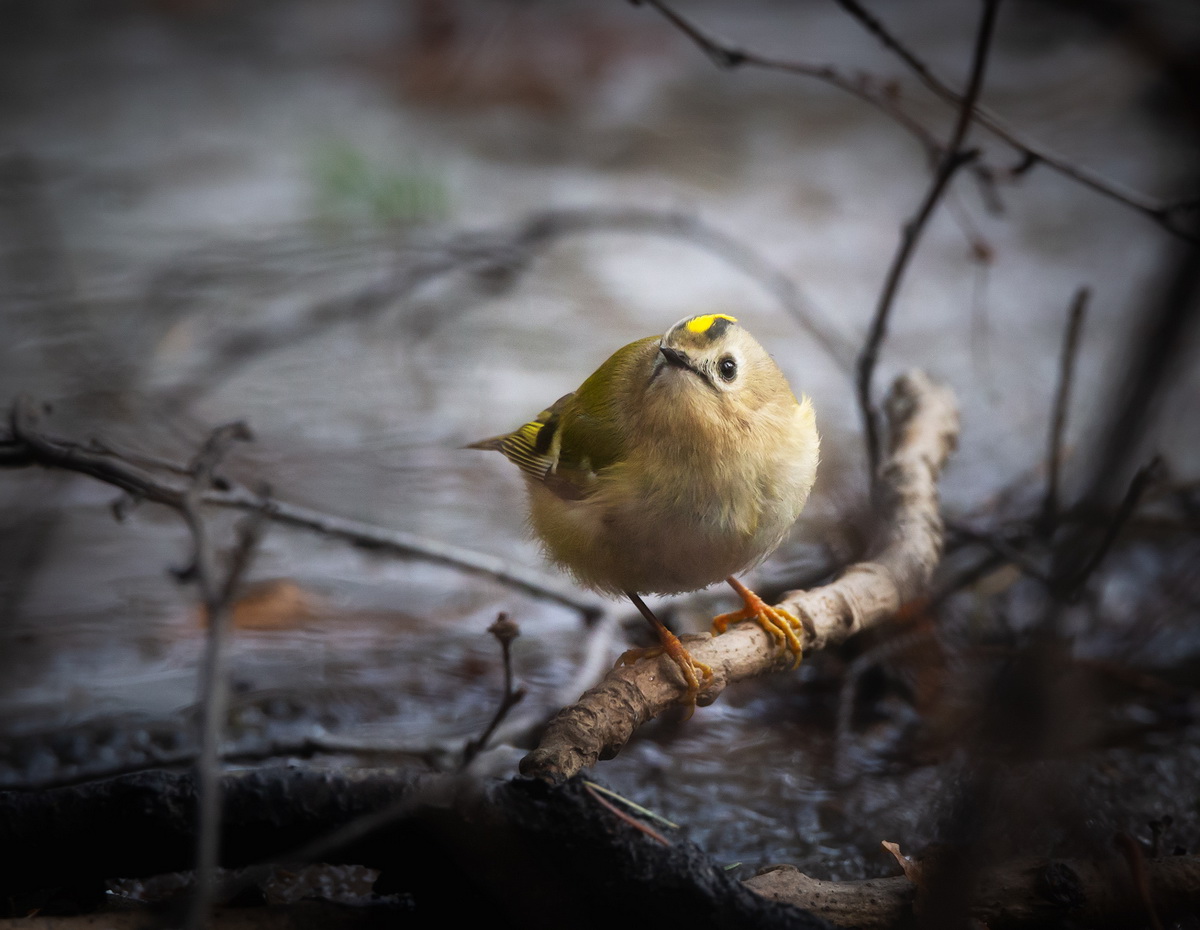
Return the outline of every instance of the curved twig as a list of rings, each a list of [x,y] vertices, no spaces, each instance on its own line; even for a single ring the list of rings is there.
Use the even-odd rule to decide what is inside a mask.
[[[719,67],[729,69],[747,65],[767,70],[814,78],[845,92],[882,111],[916,138],[932,161],[938,158],[942,150],[940,144],[932,134],[898,105],[894,84],[861,74],[854,78],[849,77],[831,65],[777,58],[719,41],[673,8],[660,0],[634,0],[652,7],[686,36]]]
[[[1090,288],[1080,286],[1073,299],[1060,353],[1059,378],[1051,416],[1046,464],[1047,470],[1046,486],[1040,515],[1037,522],[1038,529],[1045,535],[1051,534],[1058,520],[1060,477],[1063,456],[1062,449],[1069,402],[1073,383],[1074,367],[1084,320],[1090,298]]]
[[[997,114],[972,101],[975,122],[1021,153],[1021,163],[1009,172],[1013,177],[1023,174],[1039,163],[1096,192],[1142,213],[1168,231],[1184,239],[1195,241],[1197,234],[1177,224],[1181,212],[1196,210],[1196,203],[1189,201],[1167,203],[1129,189],[1085,167],[1076,165],[1009,126]],[[855,0],[836,0],[839,4],[887,48],[898,56],[930,91],[948,103],[961,107],[968,98],[937,77],[924,61],[909,49],[872,13]]]
[[[964,151],[962,147],[971,124],[972,114],[982,86],[999,0],[986,0],[976,37],[967,89],[963,97],[959,115],[944,154],[922,202],[913,218],[904,225],[900,242],[889,269],[877,303],[868,336],[858,357],[856,387],[863,423],[869,472],[874,483],[879,457],[878,417],[872,398],[872,381],[880,349],[886,334],[890,313],[905,273],[928,221],[957,170],[975,157],[975,152]]]
[[[851,370],[855,347],[807,297],[797,283],[747,243],[693,215],[679,211],[630,207],[610,209],[571,209],[536,211],[517,223],[489,230],[458,231],[421,250],[415,258],[398,259],[394,268],[368,286],[308,305],[303,311],[284,321],[252,322],[217,336],[200,375],[172,386],[163,396],[164,408],[169,414],[196,401],[209,387],[225,382],[235,370],[268,352],[305,342],[335,326],[372,319],[433,281],[455,272],[466,272],[493,282],[509,280],[526,269],[539,253],[568,236],[601,232],[627,232],[675,238],[704,250],[761,285],[843,370]]]
[[[895,103],[895,82],[866,76],[850,78],[832,66],[778,58],[722,42],[661,0],[633,0],[651,6],[698,47],[719,67],[730,69],[744,66],[814,78],[852,95],[882,111],[919,141],[932,161],[942,156],[944,150],[928,131]],[[1020,154],[1018,165],[1001,173],[1015,179],[1040,163],[1076,183],[1147,216],[1165,230],[1183,239],[1196,240],[1196,233],[1181,221],[1186,214],[1195,214],[1200,206],[1193,200],[1164,201],[1126,187],[1082,165],[1078,165],[1007,124],[1001,117],[977,103],[973,108],[975,121]],[[940,99],[959,108],[964,96],[937,77],[921,58],[911,51],[873,14],[855,0],[837,0],[841,5],[887,48],[899,56],[927,89]]]

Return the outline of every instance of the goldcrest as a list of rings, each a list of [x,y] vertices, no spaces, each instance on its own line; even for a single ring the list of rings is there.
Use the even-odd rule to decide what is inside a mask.
[[[714,631],[723,632],[731,622],[754,618],[800,661],[799,620],[766,604],[733,576],[762,562],[779,545],[802,510],[815,479],[820,443],[810,400],[796,398],[779,368],[758,342],[731,315],[709,314],[682,319],[663,334],[642,339],[620,348],[579,387],[515,431],[472,444],[471,448],[498,450],[522,469],[529,492],[530,524],[548,556],[588,588],[630,598],[657,633],[662,647],[625,653],[625,664],[650,652],[666,652],[678,666],[687,687],[682,701],[693,707],[703,679],[711,677],[711,668],[694,660],[679,641],[652,613],[639,595],[689,592],[726,579],[743,599],[745,609],[715,618]]]

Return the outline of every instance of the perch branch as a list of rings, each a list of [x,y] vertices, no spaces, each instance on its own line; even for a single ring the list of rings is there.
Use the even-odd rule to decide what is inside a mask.
[[[804,650],[823,649],[886,619],[923,592],[940,557],[943,533],[935,482],[957,439],[958,423],[956,403],[951,390],[933,383],[921,372],[912,372],[896,380],[886,406],[892,439],[890,454],[880,471],[882,527],[869,560],[851,566],[836,582],[813,590],[789,592],[780,605],[804,620],[802,639]],[[552,719],[537,748],[522,760],[521,772],[549,779],[568,777],[601,759],[615,756],[638,727],[675,704],[683,691],[670,658],[662,657],[612,669],[604,680]],[[746,623],[716,638],[706,634],[687,643],[693,658],[713,668],[713,679],[700,694],[700,703],[711,703],[729,684],[790,665],[790,656],[781,656],[773,639],[757,625]]]

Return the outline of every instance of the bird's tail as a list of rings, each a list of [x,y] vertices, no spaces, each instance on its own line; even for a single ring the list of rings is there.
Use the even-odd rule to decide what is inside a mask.
[[[460,447],[462,449],[477,449],[495,451],[503,451],[503,442],[508,438],[508,434],[504,434],[473,442]]]

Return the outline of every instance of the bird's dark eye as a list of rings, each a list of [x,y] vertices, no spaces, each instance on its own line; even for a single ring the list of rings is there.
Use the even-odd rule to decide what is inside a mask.
[[[731,382],[737,376],[737,362],[730,356],[725,356],[719,361],[718,366],[719,372],[722,379],[727,382]]]

